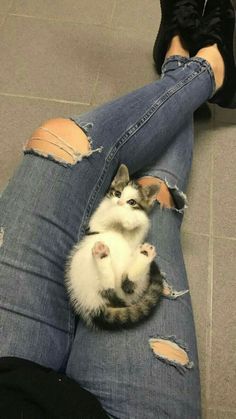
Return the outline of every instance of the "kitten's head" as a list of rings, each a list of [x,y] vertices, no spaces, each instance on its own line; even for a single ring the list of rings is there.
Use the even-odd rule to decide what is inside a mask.
[[[127,208],[131,208],[141,210],[148,212],[152,207],[155,201],[157,193],[159,190],[159,185],[149,185],[143,186],[137,183],[136,181],[130,180],[129,173],[127,166],[123,164],[121,164],[116,175],[113,180],[110,188],[106,196],[111,199],[116,203]]]

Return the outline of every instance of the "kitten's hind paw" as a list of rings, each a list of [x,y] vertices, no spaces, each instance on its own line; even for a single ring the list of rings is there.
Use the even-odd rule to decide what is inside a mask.
[[[140,253],[144,255],[150,259],[150,261],[154,260],[154,259],[156,255],[156,250],[154,246],[148,243],[143,243],[145,244],[140,245],[139,249]]]
[[[92,249],[92,253],[94,257],[98,259],[102,259],[108,256],[110,253],[109,247],[104,243],[102,242],[96,242],[93,247]]]

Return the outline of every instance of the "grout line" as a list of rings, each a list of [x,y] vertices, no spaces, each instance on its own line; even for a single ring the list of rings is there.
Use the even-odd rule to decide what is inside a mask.
[[[72,101],[65,100],[63,99],[49,98],[34,96],[25,95],[21,94],[16,94],[0,92],[0,96],[12,97],[23,98],[34,100],[40,100],[52,102],[62,103],[76,105],[90,106],[90,103],[87,103]]]
[[[117,0],[114,0],[114,2],[111,15],[109,25],[113,26],[112,25],[112,24],[115,12],[117,5]]]
[[[236,238],[235,237],[231,237],[216,235],[215,235],[212,237],[219,239],[224,239],[229,240],[236,241]]]
[[[210,235],[207,233],[198,233],[193,231],[187,230],[186,231],[183,227],[183,229],[181,229],[181,233],[186,234],[194,235],[202,237],[208,237],[209,239]]]
[[[87,26],[85,27],[92,26],[93,26],[104,29],[111,30],[114,32],[118,32],[118,33],[133,30],[137,35],[137,32],[135,28],[128,28],[119,26],[115,27],[112,26],[112,22],[110,23],[99,23],[93,22],[89,23],[85,23],[84,20],[76,20],[70,19],[49,17],[30,15],[21,14],[13,13],[9,13],[8,16],[25,18],[28,19],[42,20],[52,22],[70,23],[73,24],[81,25],[82,24]],[[149,29],[145,29],[145,33],[152,35],[153,31],[153,30]],[[142,35],[142,33],[139,34]]]
[[[236,241],[236,237],[233,237],[221,235],[216,235],[205,233],[198,233],[193,231],[187,230],[184,229],[184,228],[180,231],[184,234],[194,235],[199,236],[211,238],[228,240],[232,241]]]
[[[13,13],[9,13],[9,16],[26,18],[27,19],[31,19],[49,21],[54,22],[71,23],[80,25],[83,24],[87,26],[89,25],[90,26],[104,27],[108,29],[113,29],[112,26],[105,23],[96,23],[98,22],[85,23],[84,20],[79,20],[67,19],[59,17],[58,18],[52,17],[39,16],[22,14]]]
[[[97,74],[92,90],[90,98],[90,105],[93,106],[94,106],[93,99],[94,101],[97,86],[99,79],[101,69],[102,65],[100,62],[99,67],[97,73]]]
[[[210,194],[210,199],[209,230],[210,234],[209,238],[208,261],[208,275],[207,298],[207,317],[206,340],[206,405],[208,405],[210,398],[210,374],[211,370],[212,348],[212,327],[213,321],[212,317],[213,313],[213,273],[214,275],[213,268],[213,249],[214,251],[213,242],[213,175],[214,169],[213,146],[213,141],[211,144],[211,171]]]

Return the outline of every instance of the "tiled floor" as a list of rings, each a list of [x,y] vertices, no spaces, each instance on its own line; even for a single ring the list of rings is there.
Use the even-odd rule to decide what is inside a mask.
[[[0,21],[0,53],[1,59],[0,82],[0,122],[1,126],[0,189],[4,187],[22,157],[22,145],[33,130],[43,121],[52,117],[76,114],[154,80],[156,76],[152,62],[152,48],[160,19],[159,0],[147,0],[1,0]],[[196,137],[193,167],[188,192],[189,204],[182,230],[183,246],[190,285],[197,331],[201,371],[204,419],[236,419],[235,389],[236,385],[236,308],[235,268],[236,242],[235,190],[236,184],[235,166],[236,150],[236,112],[212,107],[212,119],[196,124]]]

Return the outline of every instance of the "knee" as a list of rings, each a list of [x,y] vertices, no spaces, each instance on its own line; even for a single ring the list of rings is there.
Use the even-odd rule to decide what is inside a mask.
[[[64,118],[54,118],[45,122],[33,132],[32,136],[27,141],[24,147],[24,153],[31,153],[40,155],[44,157],[50,157],[56,161],[67,164],[75,164],[82,159],[83,156],[87,156],[91,154],[91,149],[89,139],[83,130],[71,120]]]
[[[168,187],[164,181],[158,178],[157,178],[150,176],[148,177],[144,177],[139,179],[138,182],[142,185],[148,185],[155,184],[159,185],[159,190],[156,197],[157,200],[163,208],[175,208],[175,204],[172,196]]]

